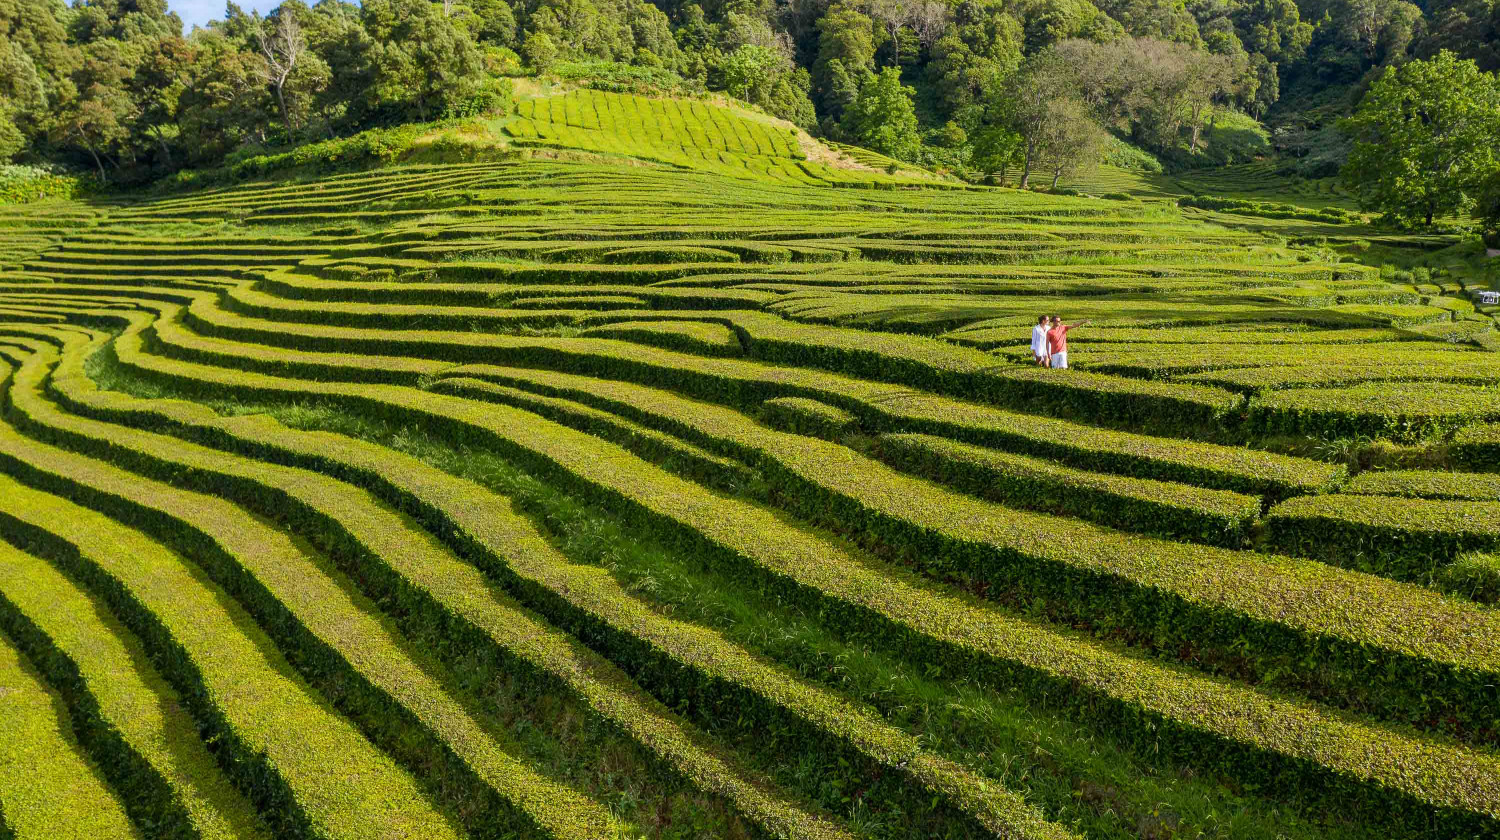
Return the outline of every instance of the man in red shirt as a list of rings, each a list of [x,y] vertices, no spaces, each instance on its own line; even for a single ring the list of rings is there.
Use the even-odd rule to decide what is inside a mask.
[[[1089,320],[1084,320],[1072,325],[1063,324],[1059,316],[1053,315],[1051,319],[1051,327],[1047,333],[1047,342],[1051,368],[1067,369],[1067,334],[1071,329],[1087,324]]]

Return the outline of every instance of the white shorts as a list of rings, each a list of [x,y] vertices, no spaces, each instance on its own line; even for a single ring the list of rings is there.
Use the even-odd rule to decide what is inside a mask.
[[[1065,369],[1068,367],[1067,362],[1067,351],[1051,354],[1050,359],[1050,366],[1055,369]]]

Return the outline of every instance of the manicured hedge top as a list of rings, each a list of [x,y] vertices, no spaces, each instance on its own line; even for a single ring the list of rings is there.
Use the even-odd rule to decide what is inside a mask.
[[[1432,470],[1391,470],[1360,473],[1342,488],[1345,493],[1403,496],[1432,499],[1463,499],[1479,501],[1500,501],[1500,474],[1455,472]]]

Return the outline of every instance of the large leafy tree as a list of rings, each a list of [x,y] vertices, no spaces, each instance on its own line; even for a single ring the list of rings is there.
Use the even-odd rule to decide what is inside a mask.
[[[981,102],[1019,66],[1022,56],[1023,32],[1021,23],[997,4],[973,2],[961,5],[952,23],[932,47],[927,73],[935,95],[948,114],[961,122],[973,122],[965,117],[966,110]]]
[[[193,60],[193,50],[186,40],[176,35],[170,35],[153,41],[136,66],[128,88],[136,107],[134,130],[139,142],[152,144],[160,154],[162,164],[171,167],[173,159],[171,144],[178,134],[177,114]]]
[[[1430,21],[1427,34],[1416,46],[1417,55],[1429,57],[1444,49],[1450,50],[1462,57],[1473,59],[1480,68],[1487,71],[1500,71],[1500,0],[1438,0],[1430,5]]]
[[[852,3],[844,2],[831,8],[818,23],[818,52],[812,75],[823,112],[832,119],[838,119],[857,96],[865,77],[873,71],[877,44],[875,23]]]
[[[1496,170],[1480,187],[1478,203],[1476,211],[1482,222],[1484,241],[1489,248],[1500,249],[1500,170]]]
[[[729,94],[764,108],[770,113],[804,127],[812,125],[816,120],[812,105],[808,97],[809,77],[805,70],[797,69],[788,58],[775,49],[747,43],[727,55],[716,66],[717,80]]]
[[[920,152],[921,143],[918,123],[912,103],[913,89],[902,84],[899,69],[887,66],[878,74],[868,75],[854,101],[846,110],[840,125],[843,133],[856,143],[902,160],[915,160]]]
[[[264,129],[273,105],[262,82],[259,56],[246,49],[241,49],[235,41],[221,32],[199,30],[189,39],[194,49],[194,60],[190,71],[190,79],[178,103],[178,122],[183,136],[192,139],[186,145],[189,159],[195,163],[212,163],[245,142],[264,139]]]
[[[410,116],[425,121],[456,107],[476,92],[484,78],[482,57],[472,39],[443,14],[442,7],[424,0],[368,0],[363,6],[366,27],[374,43],[376,82],[372,95],[378,104],[409,112]]]
[[[127,81],[133,73],[133,54],[123,41],[102,40],[89,45],[83,62],[72,78],[75,94],[61,104],[53,129],[55,139],[87,154],[95,165],[101,180],[107,180],[106,161],[126,149],[130,136],[130,125],[138,110],[127,91]]]
[[[1479,69],[1472,60],[1462,60],[1445,50],[1429,60],[1418,60],[1388,69],[1374,82],[1353,116],[1342,124],[1356,142],[1342,175],[1360,193],[1362,206],[1379,211],[1398,224],[1431,224],[1439,216],[1472,211],[1478,189],[1500,166],[1500,79]]]

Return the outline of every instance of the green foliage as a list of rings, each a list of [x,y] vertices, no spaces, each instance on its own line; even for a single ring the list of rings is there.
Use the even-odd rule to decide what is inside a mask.
[[[1426,583],[1464,552],[1495,548],[1500,542],[1500,504],[1490,501],[1406,499],[1366,495],[1333,494],[1289,500],[1269,510],[1266,519],[1268,545],[1277,551],[1312,556],[1381,575]]]
[[[912,102],[913,90],[901,83],[900,72],[895,68],[886,68],[879,73],[867,77],[861,86],[857,97],[846,109],[840,124],[841,132],[858,144],[898,159],[910,161],[918,158],[921,144],[918,124]]]
[[[538,75],[545,75],[551,70],[558,55],[557,48],[548,34],[543,32],[529,34],[522,46],[522,54],[531,70]]]
[[[769,425],[787,431],[837,441],[847,434],[858,433],[858,420],[854,415],[842,409],[811,399],[795,397],[784,397],[768,400],[761,405],[761,417]]]
[[[45,199],[71,199],[83,197],[94,191],[97,182],[90,178],[56,173],[46,168],[14,165],[0,165],[0,205],[22,204]]]
[[[411,124],[390,129],[372,129],[349,137],[302,145],[288,151],[269,155],[249,155],[232,157],[227,163],[228,171],[236,178],[259,177],[276,171],[309,167],[316,171],[328,171],[347,166],[358,166],[392,162],[410,149],[413,142],[421,133],[432,130],[431,126]]]
[[[1445,51],[1428,61],[1416,61],[1387,69],[1375,82],[1344,129],[1357,141],[1343,172],[1345,181],[1360,192],[1362,205],[1380,212],[1397,224],[1431,226],[1438,217],[1471,212],[1480,186],[1500,169],[1500,79]]]
[[[469,112],[472,98],[479,94],[483,63],[475,44],[443,14],[441,7],[426,0],[372,0],[360,8],[365,25],[374,43],[375,86],[372,92],[374,104],[403,109],[421,121],[451,113]]]
[[[1254,496],[1141,479],[1104,475],[1063,467],[1049,461],[960,443],[929,435],[885,435],[880,438],[880,457],[902,470],[929,477],[962,490],[1013,507],[1065,514],[1116,528],[1215,545],[1238,547],[1247,543],[1250,527],[1260,515],[1260,500]]]
[[[1483,226],[1482,234],[1485,242],[1490,248],[1500,249],[1500,166],[1481,186],[1476,208],[1476,213],[1479,217]]]
[[[121,805],[74,743],[67,721],[58,714],[58,702],[8,640],[0,636],[0,687],[7,699],[7,725],[0,734],[0,800],[5,802],[5,827],[12,836],[21,838],[69,835],[76,837],[103,836],[130,837],[137,836]]]
[[[1229,212],[1239,215],[1247,215],[1268,218],[1298,219],[1336,224],[1354,223],[1361,220],[1358,214],[1335,207],[1311,210],[1296,205],[1274,202],[1261,202],[1238,199],[1228,199],[1205,196],[1188,196],[1178,200],[1179,206]]]

